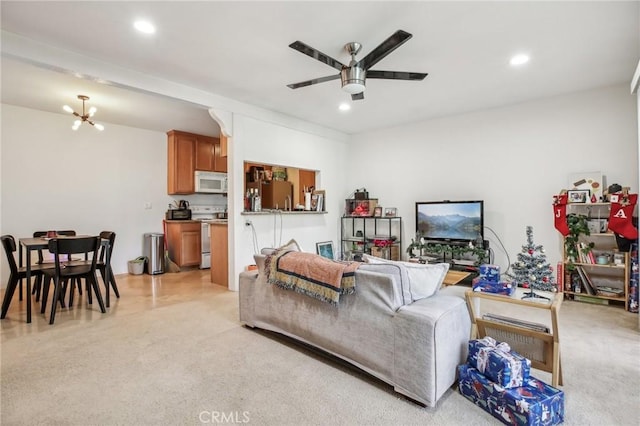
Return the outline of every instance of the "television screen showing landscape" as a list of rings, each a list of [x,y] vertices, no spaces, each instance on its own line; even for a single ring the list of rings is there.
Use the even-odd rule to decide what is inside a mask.
[[[483,235],[483,201],[466,201],[464,202],[432,202],[416,203],[416,220],[417,230],[425,239],[458,241],[462,240],[469,241],[474,240],[479,236]]]

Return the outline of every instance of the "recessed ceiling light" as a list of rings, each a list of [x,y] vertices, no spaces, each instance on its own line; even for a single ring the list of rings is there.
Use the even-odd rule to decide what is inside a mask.
[[[134,27],[139,31],[146,34],[151,34],[155,33],[156,30],[153,24],[148,21],[143,20],[139,20],[134,22]]]
[[[510,60],[510,64],[513,66],[517,66],[522,65],[526,63],[530,60],[529,56],[525,54],[520,54],[513,56]]]
[[[347,103],[341,103],[339,106],[339,110],[342,111],[347,111],[351,109],[351,105]]]

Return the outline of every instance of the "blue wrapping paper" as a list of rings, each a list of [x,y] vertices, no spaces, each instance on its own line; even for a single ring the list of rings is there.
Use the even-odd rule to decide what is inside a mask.
[[[492,282],[481,279],[477,279],[472,282],[472,290],[475,291],[491,293],[511,296],[515,293],[516,287],[513,283],[507,282]]]
[[[556,425],[562,423],[564,419],[564,392],[530,376],[526,381],[525,386],[507,389],[491,381],[472,367],[465,364],[458,367],[459,382],[458,387],[462,395],[507,425],[530,425],[543,426]]]
[[[483,264],[479,266],[479,276],[482,280],[490,282],[494,282],[496,283],[500,281],[500,268],[498,265],[488,264]]]
[[[494,382],[506,388],[510,388],[522,386],[529,377],[531,365],[531,361],[514,351],[511,351],[509,345],[505,343],[498,343],[492,338],[487,336],[482,339],[470,340],[468,346],[469,350],[468,352],[467,363]]]

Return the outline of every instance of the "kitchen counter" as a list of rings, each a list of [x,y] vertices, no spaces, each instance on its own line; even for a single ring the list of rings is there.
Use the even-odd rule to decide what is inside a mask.
[[[228,223],[228,219],[221,219],[199,220],[195,220],[191,219],[193,220],[165,220],[165,222],[170,223],[202,223],[202,222],[206,223],[215,224],[226,224]]]
[[[289,211],[277,209],[271,209],[267,210],[263,209],[262,211],[256,212],[245,211],[241,212],[241,215],[267,215],[274,214],[297,215],[320,214],[327,214],[327,211],[317,211],[295,210]]]
[[[211,281],[212,283],[228,287],[228,232],[227,221],[223,219],[217,219],[209,222],[211,263],[210,273]]]

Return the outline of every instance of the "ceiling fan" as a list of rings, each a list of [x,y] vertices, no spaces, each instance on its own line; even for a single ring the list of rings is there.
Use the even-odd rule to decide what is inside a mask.
[[[362,59],[358,61],[354,58],[362,48],[361,44],[356,42],[347,43],[344,48],[351,56],[351,61],[346,65],[300,41],[296,41],[288,46],[340,71],[339,74],[323,77],[287,85],[290,89],[295,89],[340,78],[343,90],[351,94],[352,100],[359,100],[364,99],[365,82],[367,77],[377,79],[414,80],[422,80],[429,74],[425,73],[369,70],[370,68],[411,38],[411,34],[402,30],[398,30]]]

